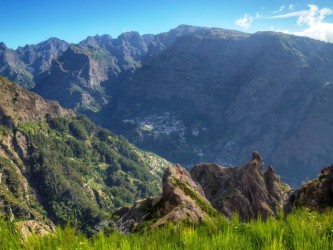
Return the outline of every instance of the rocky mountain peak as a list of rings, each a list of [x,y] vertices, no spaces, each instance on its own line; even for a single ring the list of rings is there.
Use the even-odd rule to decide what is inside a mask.
[[[188,171],[179,165],[175,165],[175,166],[167,168],[164,174],[162,182],[162,196],[154,198],[150,198],[136,202],[131,209],[122,209],[115,213],[122,217],[117,222],[118,231],[126,232],[138,229],[143,222],[151,228],[159,226],[169,222],[175,223],[181,221],[185,221],[195,223],[202,221],[209,217],[213,217],[218,215],[218,212],[214,209],[206,198],[205,198],[203,190],[199,184],[193,181]]]
[[[263,164],[263,162],[262,158],[259,152],[258,151],[254,151],[252,154],[251,165],[259,165],[261,168]]]
[[[5,43],[1,42],[0,43],[0,49],[3,50],[7,49],[7,47]]]
[[[239,213],[240,218],[244,220],[253,219],[260,216],[264,219],[270,216],[276,216],[277,211],[282,209],[284,203],[287,198],[287,194],[288,186],[280,181],[271,166],[264,174],[263,167],[263,162],[259,153],[255,151],[252,155],[252,159],[247,164],[242,167],[225,167],[214,164],[200,164],[195,166],[191,172],[192,179],[198,182],[202,187],[207,198],[215,208],[223,214],[230,218],[235,213]]]
[[[132,31],[128,31],[130,32],[125,32],[119,35],[118,38],[118,39],[123,40],[127,40],[136,38],[136,39],[141,37],[139,33],[140,32]]]
[[[113,40],[113,39],[110,35],[104,34],[106,35],[101,35],[89,36],[84,40],[79,43],[82,46],[84,46],[96,48],[101,47],[105,47],[111,44]]]
[[[269,165],[267,170],[264,175],[265,175],[265,180],[267,180],[267,182],[273,182],[277,180],[278,178],[278,176],[277,176],[275,171],[272,165]]]

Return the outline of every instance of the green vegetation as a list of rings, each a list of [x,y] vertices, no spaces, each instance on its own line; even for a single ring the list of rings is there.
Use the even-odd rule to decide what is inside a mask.
[[[201,197],[190,187],[185,183],[175,178],[173,180],[175,186],[180,188],[180,189],[184,191],[184,193],[192,198],[201,209],[209,215],[209,216],[214,217],[218,216],[219,214],[210,204]]]
[[[38,121],[20,123],[15,130],[24,134],[29,138],[28,153],[28,164],[27,169],[30,184],[38,193],[41,198],[40,202],[46,211],[49,218],[58,225],[70,225],[90,235],[94,232],[97,225],[110,217],[111,213],[121,206],[132,205],[136,200],[160,194],[161,188],[161,174],[168,163],[154,155],[143,152],[133,146],[123,137],[114,135],[107,130],[98,127],[85,117],[81,116],[74,118],[56,118],[45,121]],[[147,166],[147,162],[154,163]]]
[[[235,217],[229,222],[221,217],[198,225],[192,225],[180,224],[174,225],[170,224],[153,230],[129,235],[123,235],[116,232],[95,234],[92,238],[88,238],[82,234],[78,233],[75,229],[68,226],[63,229],[58,229],[56,233],[51,235],[42,237],[34,235],[30,237],[27,241],[20,243],[20,236],[10,223],[0,222],[0,249],[7,249],[120,249],[217,249],[253,249],[257,250],[262,249],[297,249],[301,250],[312,249],[328,250],[333,248],[333,211],[328,211],[322,214],[320,214],[306,210],[298,210],[293,213],[285,217],[282,215],[277,219],[270,218],[265,222],[259,220],[242,223]]]
[[[5,136],[9,135],[11,131],[7,127],[0,125],[0,138],[1,140],[3,136]]]

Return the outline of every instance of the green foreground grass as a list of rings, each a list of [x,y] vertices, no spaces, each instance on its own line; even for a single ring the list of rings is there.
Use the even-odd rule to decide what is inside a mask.
[[[235,217],[230,222],[222,218],[216,219],[197,225],[189,225],[183,224],[173,225],[169,225],[153,230],[129,235],[125,235],[115,232],[107,234],[100,233],[91,238],[88,238],[82,234],[76,232],[74,228],[66,227],[62,229],[58,228],[57,232],[51,235],[42,237],[33,235],[26,241],[22,241],[19,235],[11,224],[3,221],[0,224],[0,249],[115,249],[210,249],[280,249],[321,249],[333,249],[333,211],[328,211],[321,214],[309,211],[305,210],[299,210],[285,217],[281,214],[278,219],[269,219],[265,222],[258,220],[242,223]]]

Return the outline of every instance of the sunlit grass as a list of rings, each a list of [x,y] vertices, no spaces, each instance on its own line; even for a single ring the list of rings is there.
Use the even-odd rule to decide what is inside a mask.
[[[287,216],[280,214],[278,219],[270,218],[266,221],[259,220],[255,220],[245,223],[239,221],[237,217],[233,218],[230,222],[222,218],[213,219],[199,225],[191,225],[181,224],[175,225],[169,224],[163,227],[148,231],[129,235],[125,235],[115,232],[108,234],[100,233],[91,238],[87,238],[82,234],[76,232],[74,228],[66,227],[63,229],[58,229],[56,233],[45,237],[33,236],[23,243],[19,235],[9,223],[1,222],[0,227],[0,249],[94,249],[148,249],[198,249],[202,250],[225,249],[280,249],[309,249],[328,250],[333,249],[333,211],[328,211],[321,214],[305,210],[299,210]]]

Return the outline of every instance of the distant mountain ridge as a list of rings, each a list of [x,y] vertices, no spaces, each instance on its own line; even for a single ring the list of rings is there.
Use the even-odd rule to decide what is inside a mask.
[[[114,39],[107,35],[89,37],[76,45],[70,45],[54,59],[48,69],[36,77],[34,91],[48,99],[58,100],[64,107],[73,108],[86,114],[99,124],[127,137],[130,141],[143,148],[159,154],[174,162],[190,167],[197,162],[215,162],[225,165],[238,165],[245,161],[249,153],[257,149],[262,153],[264,158],[274,165],[285,181],[295,186],[305,179],[314,177],[322,165],[332,162],[332,126],[331,109],[333,73],[331,69],[333,65],[333,45],[308,38],[273,32],[259,32],[252,34],[216,28],[198,27],[181,25],[167,32],[155,35],[140,35],[136,32],[127,32]],[[7,50],[1,44],[2,51],[16,63],[0,63],[0,71],[7,73],[11,68],[12,78],[30,79],[31,71],[19,71],[25,65],[15,51]]]
[[[187,36],[205,36],[221,38],[239,39],[248,35],[239,32],[216,29],[205,28],[182,25],[168,32],[156,35],[141,35],[137,32],[126,32],[122,34],[115,39],[107,35],[89,37],[73,47],[73,45],[58,58],[54,61],[49,70],[49,75],[37,81],[34,91],[49,99],[56,99],[65,107],[87,110],[98,111],[104,106],[109,103],[111,99],[117,98],[118,89],[120,84],[134,72],[141,67],[143,63],[151,57],[157,55],[174,43],[178,37]],[[86,57],[86,61],[82,61],[82,56]],[[86,72],[85,76],[79,72]],[[60,84],[58,79],[62,79]]]
[[[35,86],[36,81],[48,70],[51,65],[52,60],[55,59],[63,52],[68,48],[69,44],[62,40],[55,38],[51,38],[47,40],[36,45],[27,45],[23,47],[20,47],[16,50],[11,49],[7,48],[5,44],[1,42],[0,49],[0,74],[10,79],[27,88],[31,88]]]
[[[113,38],[109,35],[102,35],[90,36],[78,43],[78,46],[88,49],[104,49],[108,54],[116,59],[116,63],[120,70],[126,70],[137,67],[144,58],[149,55],[156,55],[173,44],[177,37],[188,35],[209,36],[216,37],[229,36],[229,37],[240,34],[245,35],[244,33],[215,28],[212,30],[209,28],[204,28],[186,25],[180,25],[180,26],[168,32],[155,35],[149,34],[140,35],[138,32],[126,32],[119,35],[118,38]],[[50,38],[45,41],[39,43],[35,45],[26,45],[15,50],[7,47],[3,42],[0,42],[0,74],[29,89],[34,87],[47,73],[51,66],[52,60],[56,59],[69,48],[70,44],[57,38]]]

